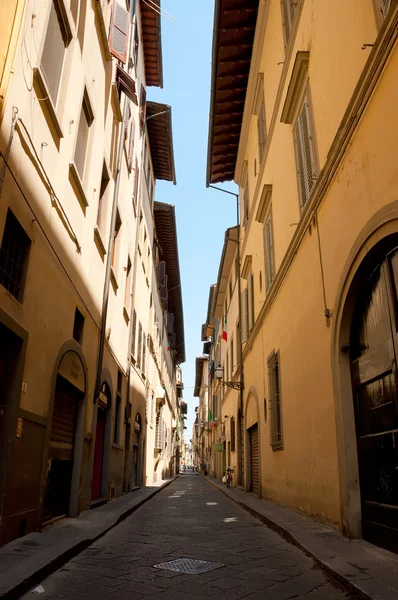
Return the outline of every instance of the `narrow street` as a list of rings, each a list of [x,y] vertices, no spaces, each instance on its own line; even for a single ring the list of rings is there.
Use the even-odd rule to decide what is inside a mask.
[[[39,597],[46,598],[130,600],[145,599],[171,600],[220,598],[224,600],[235,600],[239,598],[281,600],[292,598],[315,600],[336,600],[355,597],[320,569],[312,560],[211,486],[198,475],[187,472],[98,541],[41,583],[44,590]],[[180,572],[154,566],[184,558],[217,563],[206,567],[213,569],[197,574]],[[29,593],[22,597],[27,600],[33,596]],[[189,567],[204,566],[190,563]]]

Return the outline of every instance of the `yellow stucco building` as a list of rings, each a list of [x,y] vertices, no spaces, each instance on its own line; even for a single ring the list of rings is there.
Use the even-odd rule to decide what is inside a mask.
[[[313,516],[353,536],[362,536],[374,543],[396,550],[398,527],[398,425],[396,365],[397,322],[398,172],[395,155],[398,135],[396,108],[398,61],[398,2],[360,0],[325,2],[318,0],[287,0],[249,1],[233,10],[225,0],[216,1],[207,184],[234,180],[240,188],[240,273],[242,293],[235,323],[241,327],[244,391],[241,417],[242,436],[236,426],[236,442],[242,454],[241,476],[245,489]]]

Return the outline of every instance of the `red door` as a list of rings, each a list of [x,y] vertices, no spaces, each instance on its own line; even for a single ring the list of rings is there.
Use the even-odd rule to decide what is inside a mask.
[[[95,445],[94,460],[92,481],[91,500],[97,500],[101,495],[101,487],[102,471],[104,447],[106,412],[98,408]]]

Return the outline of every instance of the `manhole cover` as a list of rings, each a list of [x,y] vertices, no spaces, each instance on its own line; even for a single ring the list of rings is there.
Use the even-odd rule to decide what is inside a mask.
[[[190,574],[199,574],[225,566],[224,564],[188,558],[183,558],[172,561],[155,565],[153,566],[156,568],[170,570]]]

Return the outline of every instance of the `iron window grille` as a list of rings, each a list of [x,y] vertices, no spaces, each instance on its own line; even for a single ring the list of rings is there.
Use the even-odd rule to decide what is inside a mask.
[[[272,354],[268,360],[269,393],[270,397],[270,444],[273,450],[283,449],[283,436],[282,421],[281,398],[280,373],[280,367],[279,352]]]
[[[0,284],[4,287],[20,302],[22,302],[31,243],[30,239],[12,212],[8,210],[0,251]]]

